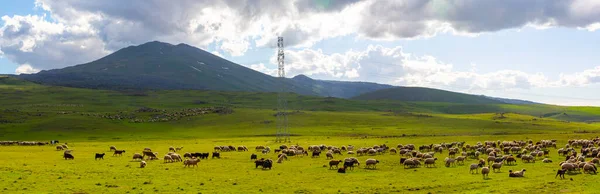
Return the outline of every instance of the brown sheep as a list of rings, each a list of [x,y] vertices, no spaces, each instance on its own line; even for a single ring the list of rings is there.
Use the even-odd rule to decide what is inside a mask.
[[[114,146],[110,146],[109,152],[110,151],[115,151],[118,149]]]
[[[141,161],[140,164],[140,168],[145,168],[147,164],[145,161]]]
[[[184,162],[184,167],[187,167],[194,166],[198,167],[197,163],[200,162],[200,159],[194,158],[190,159],[186,159]]]
[[[329,163],[330,169],[334,169],[333,168],[334,165],[336,168],[340,168],[338,166],[340,162],[341,164],[342,160],[331,160]]]
[[[143,156],[141,154],[137,153],[136,152],[133,156],[133,160],[137,160],[138,159],[143,160]]]

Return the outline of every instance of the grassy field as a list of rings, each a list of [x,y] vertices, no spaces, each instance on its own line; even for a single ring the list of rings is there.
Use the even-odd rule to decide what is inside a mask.
[[[399,163],[400,156],[388,154],[358,157],[362,164],[368,158],[375,158],[381,161],[376,170],[358,168],[345,174],[340,174],[323,166],[329,161],[324,158],[293,157],[281,164],[275,164],[272,170],[255,169],[248,152],[224,152],[222,158],[203,160],[197,168],[184,168],[182,163],[165,163],[161,160],[150,161],[147,168],[138,168],[140,162],[131,162],[131,156],[146,147],[152,148],[162,156],[167,152],[169,146],[184,146],[184,152],[210,152],[215,145],[244,145],[250,148],[260,145],[278,147],[274,135],[276,118],[274,108],[275,94],[258,93],[199,91],[110,91],[44,86],[5,77],[0,79],[0,140],[20,140],[47,141],[54,139],[69,143],[75,157],[72,161],[62,160],[62,151],[55,151],[54,146],[0,146],[0,151],[6,157],[0,157],[0,192],[5,193],[260,193],[496,193],[595,193],[599,188],[597,175],[571,174],[565,180],[553,179],[560,159],[553,148],[550,157],[555,163],[524,164],[519,160],[516,166],[504,166],[501,173],[492,173],[486,181],[480,174],[469,174],[467,165],[475,161],[469,160],[465,166],[445,168],[439,160],[436,168],[405,169]],[[290,94],[290,126],[293,144],[304,146],[322,144],[339,146],[351,144],[361,148],[379,144],[395,145],[411,143],[417,145],[461,141],[473,144],[487,140],[526,140],[557,139],[559,147],[565,145],[568,139],[597,137],[600,132],[600,124],[594,122],[600,115],[600,107],[565,107],[546,105],[518,105],[496,104],[484,105],[386,101],[363,101],[305,96]],[[177,113],[189,113],[189,108],[228,107],[234,110],[231,114],[209,113],[183,117],[165,122],[134,123],[131,118],[144,120]],[[127,151],[122,157],[112,157],[108,150],[111,144]],[[525,178],[508,178],[508,170],[519,170],[526,167]],[[107,152],[106,160],[94,161],[93,154]],[[140,112],[142,106],[153,108],[159,112]],[[128,117],[121,119],[107,119],[106,115]],[[272,153],[258,156],[275,159],[276,155]],[[446,150],[442,155],[436,155],[441,161],[448,155]],[[348,155],[335,157],[342,159]]]
[[[361,167],[342,175],[323,166],[329,162],[323,155],[319,158],[303,157],[292,157],[280,164],[276,163],[272,170],[256,169],[249,157],[253,147],[257,145],[279,146],[269,138],[250,138],[202,139],[147,141],[94,142],[68,142],[76,160],[65,161],[61,157],[63,151],[55,151],[53,146],[31,147],[9,146],[0,147],[0,151],[9,157],[0,157],[0,190],[4,189],[3,193],[153,193],[180,192],[185,193],[389,193],[393,192],[408,193],[556,193],[593,193],[599,189],[598,176],[587,174],[571,174],[564,180],[554,178],[559,162],[562,158],[557,155],[555,149],[551,149],[551,158],[555,163],[523,163],[519,160],[515,166],[504,166],[499,173],[491,173],[488,180],[484,180],[481,174],[470,174],[467,166],[475,160],[466,161],[467,165],[447,168],[438,160],[436,168],[427,168],[405,169],[399,162],[400,156],[388,154],[373,156],[360,156]],[[249,152],[222,152],[223,158],[202,160],[197,168],[184,168],[182,163],[165,163],[161,160],[149,161],[146,168],[139,168],[139,162],[132,162],[131,157],[134,152],[140,152],[145,147],[151,147],[162,155],[172,146],[183,146],[185,151],[210,152],[215,145],[245,145],[251,148]],[[471,144],[481,141],[488,140],[526,138],[521,135],[505,136],[422,137],[410,138],[350,138],[294,137],[292,143],[306,146],[315,144],[369,146],[385,143],[391,145],[413,143],[417,145],[463,140]],[[538,138],[561,138],[558,144],[563,145],[567,138],[589,138],[591,134],[586,135],[539,135]],[[111,144],[128,151],[121,157],[112,157],[108,150]],[[364,169],[364,162],[368,157],[380,160],[376,170]],[[525,178],[508,178],[508,170],[518,170],[526,168]],[[105,160],[94,161],[93,154],[107,152]],[[274,153],[263,155],[258,153],[260,157],[277,159]],[[435,156],[442,160],[447,156],[447,151]],[[345,154],[335,158],[340,159],[350,156]]]

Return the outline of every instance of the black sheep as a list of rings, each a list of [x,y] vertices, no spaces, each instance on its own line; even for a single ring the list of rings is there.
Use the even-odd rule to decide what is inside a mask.
[[[252,160],[256,160],[257,159],[257,155],[256,154],[252,154],[250,159]]]
[[[273,161],[269,159],[268,159],[264,161],[262,166],[264,170],[265,169],[267,168],[270,169],[272,168],[272,165]]]
[[[75,157],[71,154],[67,153],[66,152],[63,156],[64,159],[66,160],[70,159],[73,160],[74,158]]]
[[[258,168],[260,165],[262,167],[264,163],[265,159],[264,161],[264,158],[259,159],[261,160],[257,160],[253,163],[255,163],[255,168]]]
[[[341,167],[340,169],[339,167],[337,172],[340,173],[346,173],[346,171],[345,167]]]
[[[312,153],[312,157],[319,157],[320,153],[321,152],[316,151]]]
[[[105,153],[99,154],[101,153],[96,153],[95,156],[95,160],[100,159],[105,159],[103,158],[105,155]]]
[[[212,155],[212,159],[216,158],[215,157],[220,159],[220,153],[218,152],[213,152]]]
[[[555,177],[555,178],[558,177],[560,177],[562,179],[566,178],[564,176],[567,170],[568,169],[559,169],[558,171],[557,169],[557,173]]]

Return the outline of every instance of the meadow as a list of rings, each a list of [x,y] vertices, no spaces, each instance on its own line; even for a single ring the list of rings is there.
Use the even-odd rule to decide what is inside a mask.
[[[262,154],[252,149],[259,144],[276,148],[283,143],[275,142],[275,94],[261,93],[195,91],[109,91],[46,86],[4,77],[0,82],[0,140],[37,141],[49,141],[55,139],[66,142],[73,151],[74,160],[63,160],[63,151],[56,151],[55,146],[0,146],[0,191],[4,193],[334,193],[595,193],[600,189],[596,175],[574,173],[563,180],[554,177],[564,156],[559,157],[555,149],[550,149],[551,163],[524,163],[519,159],[516,166],[504,166],[499,173],[492,173],[485,181],[481,174],[470,174],[467,166],[476,160],[468,160],[464,166],[444,167],[442,161],[448,154],[447,150],[435,156],[439,159],[435,168],[405,169],[400,163],[400,156],[387,153],[373,156],[360,156],[361,167],[342,174],[323,166],[329,162],[323,154],[318,158],[294,156],[268,170],[256,169],[250,158],[250,153],[257,153],[259,157],[276,159],[276,153]],[[411,144],[420,145],[463,141],[470,145],[488,140],[529,140],[556,139],[560,149],[571,139],[589,139],[598,136],[600,125],[594,121],[600,116],[600,109],[593,107],[564,107],[548,105],[479,105],[417,102],[363,101],[305,96],[289,94],[290,104],[289,123],[292,141],[286,145],[321,145],[368,147],[383,144],[394,147],[398,144]],[[250,152],[222,152],[222,158],[202,160],[197,168],[185,168],[182,163],[165,163],[161,160],[148,161],[147,168],[139,168],[139,161],[132,161],[132,155],[148,147],[158,152],[161,159],[170,146],[185,147],[181,152],[210,152],[218,145],[248,146]],[[183,117],[171,121],[134,123],[128,118],[149,119],[187,109],[207,107],[230,107],[234,112],[225,114],[211,113]],[[364,169],[364,160],[374,158],[380,161],[376,170]],[[525,178],[508,178],[508,170],[518,170],[526,168]],[[108,148],[112,145],[127,152],[120,157],[113,157]],[[157,113],[138,111],[144,107],[165,111]],[[104,160],[94,160],[94,153],[107,153]],[[127,116],[123,119],[102,118],[106,115]],[[342,156],[336,155],[335,159],[351,157],[346,153]]]

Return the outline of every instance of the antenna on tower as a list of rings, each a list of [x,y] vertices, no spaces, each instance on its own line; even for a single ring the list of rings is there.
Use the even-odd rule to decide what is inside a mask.
[[[278,49],[277,62],[278,60],[278,73],[279,87],[278,98],[277,121],[277,125],[276,142],[290,142],[288,127],[287,109],[286,88],[285,79],[284,56],[284,52],[283,37],[278,37],[277,45]]]

